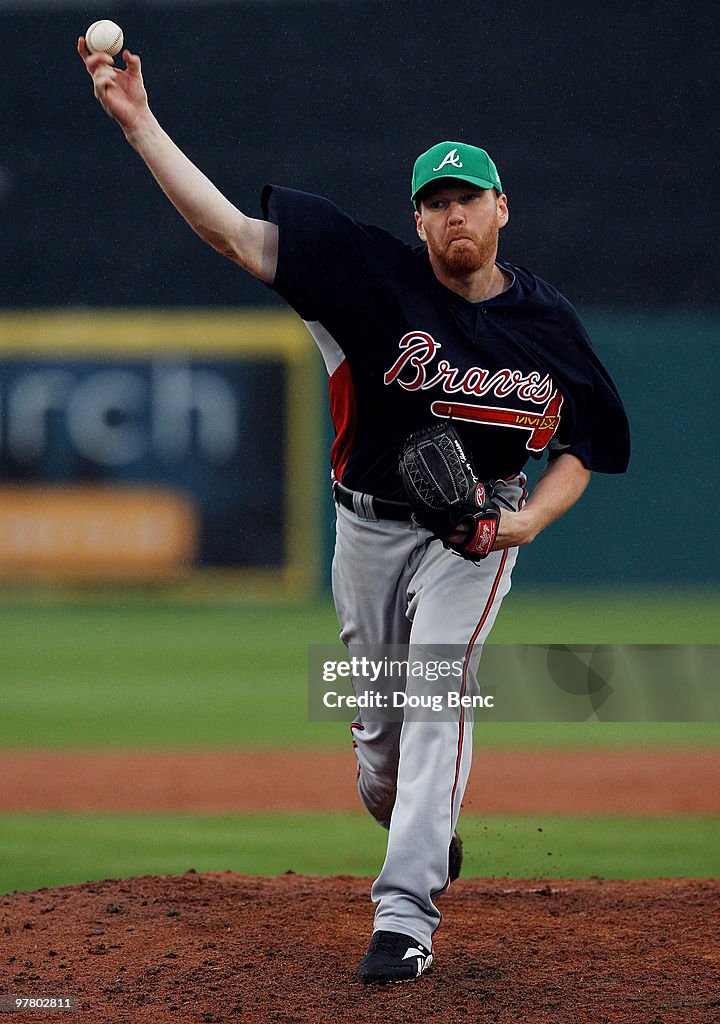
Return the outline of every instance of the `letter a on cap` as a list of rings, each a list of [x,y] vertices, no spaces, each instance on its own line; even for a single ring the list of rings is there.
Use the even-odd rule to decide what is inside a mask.
[[[436,172],[440,170],[445,166],[450,165],[456,168],[462,168],[463,165],[455,147],[454,149],[450,150],[437,167],[433,167],[433,171]]]

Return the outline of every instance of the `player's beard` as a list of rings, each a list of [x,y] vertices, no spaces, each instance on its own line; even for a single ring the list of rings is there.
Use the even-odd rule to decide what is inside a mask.
[[[445,273],[451,277],[465,278],[495,260],[498,244],[499,227],[496,221],[492,221],[482,236],[465,229],[458,230],[447,234],[441,242],[437,242],[428,237],[428,248]],[[453,242],[453,237],[463,236],[462,240]]]

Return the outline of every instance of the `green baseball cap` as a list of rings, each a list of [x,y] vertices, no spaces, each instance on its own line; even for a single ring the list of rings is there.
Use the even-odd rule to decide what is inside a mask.
[[[477,147],[457,142],[441,142],[432,147],[417,158],[413,169],[411,198],[417,207],[416,198],[421,189],[435,180],[446,178],[454,178],[471,183],[484,189],[496,188],[501,193],[502,187],[496,166],[486,151]]]

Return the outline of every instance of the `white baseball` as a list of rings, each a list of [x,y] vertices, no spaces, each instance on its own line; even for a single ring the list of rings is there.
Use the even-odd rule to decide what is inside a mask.
[[[99,20],[90,25],[85,34],[85,41],[89,52],[104,52],[112,56],[116,55],[121,51],[124,39],[122,30],[117,24],[109,20]]]

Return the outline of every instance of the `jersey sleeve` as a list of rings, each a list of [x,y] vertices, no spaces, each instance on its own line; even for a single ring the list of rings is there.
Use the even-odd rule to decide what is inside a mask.
[[[565,301],[562,312],[566,324],[565,333],[572,351],[571,362],[564,367],[566,382],[565,393],[569,396],[568,409],[563,409],[564,419],[550,445],[549,457],[553,458],[565,453],[573,454],[591,471],[610,473],[622,473],[626,471],[630,456],[630,435],[628,419],[622,401],[615,385],[594,349],[587,332],[574,308]]]
[[[341,303],[352,298],[381,277],[380,267],[387,264],[400,242],[380,229],[360,224],[327,199],[291,189],[270,185],[264,188],[261,199],[264,218],[278,226],[278,266],[272,286],[305,320],[320,320]]]

